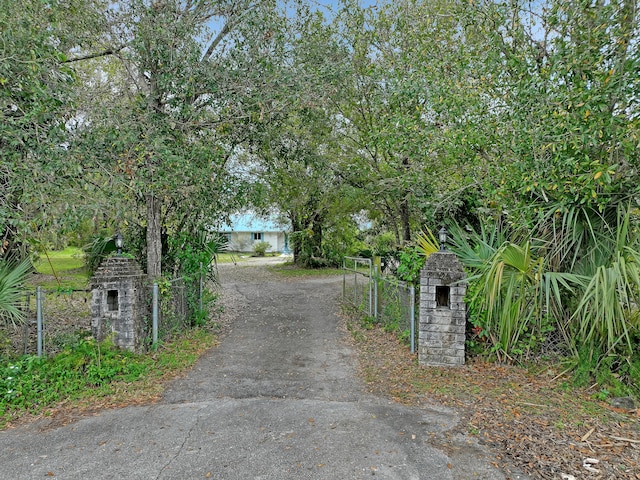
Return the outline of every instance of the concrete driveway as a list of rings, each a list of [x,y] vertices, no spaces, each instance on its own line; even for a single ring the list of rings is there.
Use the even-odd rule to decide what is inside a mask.
[[[240,263],[220,266],[228,321],[219,347],[207,354],[187,376],[169,385],[161,403],[107,411],[65,426],[45,430],[41,422],[0,433],[0,479],[36,479],[47,477],[66,479],[309,479],[505,479],[504,475],[490,465],[491,455],[465,437],[459,437],[445,448],[436,440],[458,423],[456,413],[435,405],[427,409],[412,409],[366,393],[355,372],[355,356],[339,326],[337,303],[342,283],[341,277],[314,277],[290,280],[270,273],[263,264]]]

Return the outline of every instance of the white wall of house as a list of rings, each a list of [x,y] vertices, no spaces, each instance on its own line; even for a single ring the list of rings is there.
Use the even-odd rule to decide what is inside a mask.
[[[284,248],[284,232],[265,232],[263,235],[263,240],[270,244],[270,246],[267,250],[267,252],[281,252]]]
[[[285,248],[285,232],[233,232],[228,234],[229,244],[228,250],[242,252],[253,252],[254,244],[261,241],[265,241],[271,245],[267,250],[267,252],[282,252]],[[261,233],[262,240],[254,239],[256,233]]]

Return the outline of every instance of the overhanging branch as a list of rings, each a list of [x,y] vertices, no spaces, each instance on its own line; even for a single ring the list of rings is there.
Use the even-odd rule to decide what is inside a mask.
[[[118,53],[125,48],[125,44],[121,46],[116,48],[110,48],[101,52],[98,52],[85,55],[68,59],[61,63],[70,63],[102,57],[110,55],[114,55]]]

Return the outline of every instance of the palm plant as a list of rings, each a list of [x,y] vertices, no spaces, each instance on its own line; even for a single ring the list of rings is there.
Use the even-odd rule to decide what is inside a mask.
[[[498,355],[508,356],[514,351],[518,350],[524,332],[533,328],[536,320],[540,317],[540,310],[539,294],[542,275],[544,271],[544,258],[535,258],[531,252],[531,246],[528,241],[522,246],[507,242],[496,250],[477,277],[480,287],[475,294],[480,308],[486,312],[485,327]]]
[[[640,244],[636,219],[630,206],[620,203],[603,212],[580,208],[563,209],[552,206],[527,236],[510,233],[511,241],[505,241],[502,226],[483,227],[480,233],[466,232],[459,227],[452,229],[454,249],[470,272],[470,313],[481,319],[481,327],[499,355],[506,356],[522,352],[523,333],[532,334],[548,321],[562,334],[569,351],[577,357],[579,349],[587,349],[592,359],[596,355],[632,355],[640,332]]]
[[[584,281],[581,298],[572,317],[573,336],[580,345],[587,346],[592,357],[595,352],[603,352],[606,356],[617,352],[623,355],[631,355],[634,351],[634,336],[640,329],[640,255],[638,233],[633,224],[632,210],[621,206],[617,212],[617,218],[612,228],[603,228],[593,234],[597,245],[575,265],[583,274]],[[608,234],[612,229],[615,233],[615,240]]]
[[[494,352],[502,359],[525,354],[540,341],[544,340],[543,330],[548,322],[555,320],[555,328],[560,330],[568,340],[570,334],[566,326],[559,320],[566,316],[567,294],[573,295],[582,279],[576,275],[549,271],[548,261],[539,245],[520,232],[509,233],[514,240],[509,242],[502,224],[483,225],[480,232],[468,232],[457,226],[452,229],[452,247],[469,272],[469,309],[472,323],[482,331],[483,336],[488,338]],[[519,244],[514,241],[523,237]]]
[[[32,269],[31,261],[28,258],[20,262],[13,259],[0,259],[0,320],[6,323],[10,323],[15,326],[24,322],[26,317],[24,312],[20,307],[24,297],[23,283]]]

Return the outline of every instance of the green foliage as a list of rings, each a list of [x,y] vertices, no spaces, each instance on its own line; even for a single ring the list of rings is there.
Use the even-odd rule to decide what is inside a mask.
[[[390,232],[385,232],[376,236],[373,240],[373,245],[372,250],[374,255],[377,256],[383,257],[394,254],[397,250],[396,241],[395,236]]]
[[[77,339],[58,355],[52,358],[24,357],[4,364],[0,371],[0,401],[5,410],[14,409],[31,409],[36,410],[65,398],[80,395],[83,390],[103,387],[114,381],[134,381],[145,375],[153,366],[151,360],[116,348],[109,342],[97,343],[92,337]]]
[[[638,219],[631,213],[631,208],[620,205],[615,220],[610,224],[600,222],[592,224],[592,227],[601,226],[598,230],[591,230],[588,238],[592,239],[591,248],[583,258],[575,262],[575,268],[582,272],[581,295],[572,318],[571,333],[577,345],[588,345],[593,352],[600,351],[606,356],[616,353],[626,356],[633,354],[636,349],[638,334],[640,330],[640,312],[637,307],[640,303],[640,238],[638,234]],[[614,231],[615,241],[610,238],[610,231]]]
[[[576,359],[571,382],[577,387],[589,387],[597,383],[598,390],[593,397],[605,401],[611,397],[636,396],[640,395],[640,356],[636,351],[631,357],[623,358],[616,355],[604,355],[587,347],[579,349],[578,355]]]
[[[294,232],[289,236],[294,249],[294,262],[301,266],[308,268],[324,268],[331,265],[329,261],[322,256],[322,241],[318,242],[318,238],[311,229],[305,229],[307,230]],[[339,258],[341,262],[342,257]]]
[[[210,235],[203,232],[196,235],[186,233],[181,233],[170,239],[170,249],[167,263],[184,276],[193,279],[198,278],[202,272],[209,281],[216,282],[216,256],[227,249],[228,243],[225,236],[216,234]]]
[[[64,246],[67,223],[85,211],[86,196],[76,188],[82,183],[75,158],[70,150],[60,148],[64,144],[69,145],[68,121],[77,113],[77,74],[74,63],[67,63],[71,51],[94,47],[93,37],[104,17],[96,14],[98,1],[90,0],[75,0],[71,2],[28,0],[20,2],[0,0],[0,22],[3,40],[0,44],[0,104],[2,108],[2,121],[0,125],[0,155],[2,162],[0,169],[0,256],[6,249],[10,251],[36,239],[60,247]]]
[[[29,258],[20,261],[10,258],[0,258],[0,320],[6,324],[16,325],[25,322],[25,314],[22,308],[25,296],[24,283],[33,268]]]
[[[209,330],[195,329],[187,335],[167,344],[152,354],[142,355],[115,348],[109,340],[99,343],[81,333],[69,338],[61,353],[52,357],[25,356],[17,358],[0,358],[0,424],[25,412],[36,413],[61,401],[69,402],[75,399],[108,395],[117,391],[122,393],[122,384],[126,385],[126,389],[143,389],[147,379],[158,380],[168,373],[179,371],[193,364],[198,357],[198,353],[211,346],[215,338]]]
[[[85,262],[90,275],[93,275],[104,259],[117,250],[113,236],[95,236],[91,241],[83,247]]]
[[[631,208],[620,203],[614,213],[599,214],[587,208],[558,212],[550,217],[543,215],[538,226],[526,234],[511,231],[509,235],[520,240],[520,245],[506,240],[500,224],[496,224],[493,233],[486,227],[479,234],[467,232],[459,228],[453,228],[453,248],[470,272],[468,302],[471,321],[477,332],[488,340],[487,344],[500,358],[513,358],[535,352],[553,331],[559,332],[567,350],[580,359],[577,377],[583,376],[580,367],[593,376],[600,370],[599,362],[608,362],[608,366],[620,370],[630,364],[627,359],[637,350],[639,326],[638,312],[640,284],[637,219]]]
[[[409,247],[401,250],[399,257],[399,265],[397,269],[396,276],[401,280],[409,283],[418,284],[420,276],[420,271],[424,265],[426,258],[421,250],[415,247]]]
[[[265,256],[266,252],[271,246],[268,242],[262,241],[258,242],[256,242],[253,246],[253,248],[255,255],[261,257]]]
[[[173,265],[174,271],[181,276],[184,282],[185,291],[191,317],[188,322],[193,326],[203,325],[207,323],[217,301],[217,297],[208,291],[208,282],[217,283],[216,256],[226,250],[228,243],[226,237],[219,235],[210,235],[203,233],[194,236],[183,233],[170,240],[170,261],[167,261],[167,265]],[[170,285],[166,288],[170,292]],[[202,283],[202,293],[200,289]]]
[[[486,323],[483,327],[491,338],[496,350],[509,356],[520,342],[523,334],[528,328],[532,328],[538,317],[540,306],[538,302],[540,286],[539,282],[544,272],[544,258],[534,258],[531,254],[530,244],[526,242],[523,246],[507,243],[498,249],[478,278],[480,285],[481,296],[476,299],[480,301],[480,309],[486,311]]]

